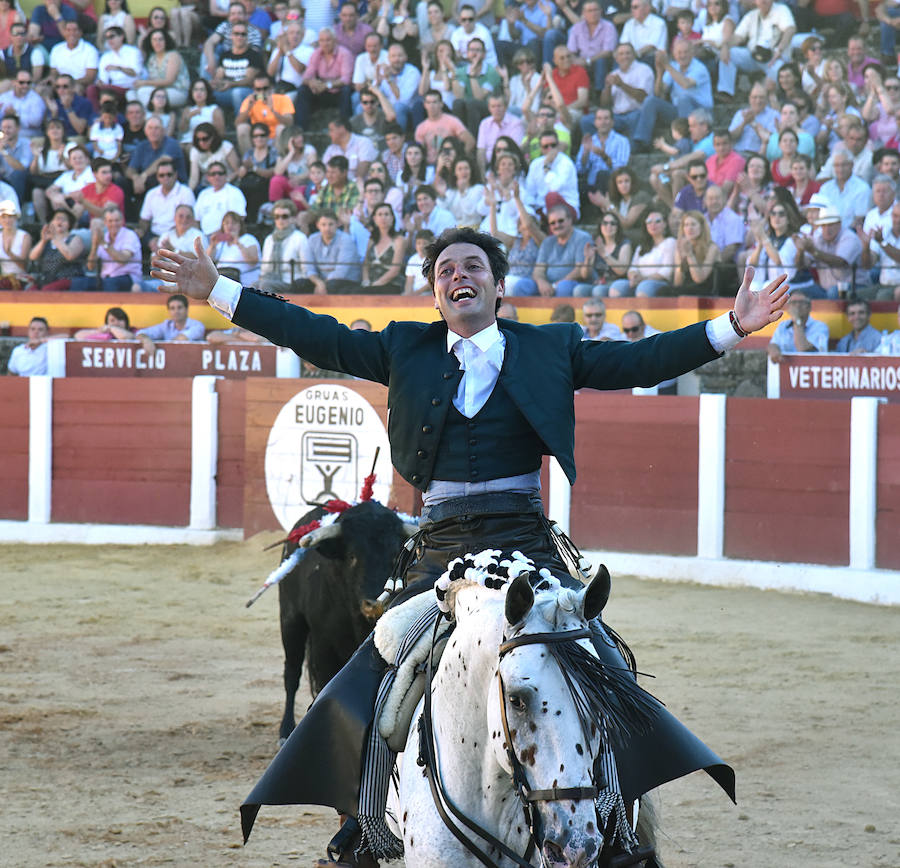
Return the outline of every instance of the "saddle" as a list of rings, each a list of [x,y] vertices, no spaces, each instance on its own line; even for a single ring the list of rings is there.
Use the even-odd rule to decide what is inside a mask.
[[[374,635],[375,647],[384,660],[396,670],[396,676],[376,722],[377,730],[392,751],[399,753],[405,749],[408,733],[415,710],[425,691],[425,672],[427,659],[432,650],[432,628],[423,631],[408,649],[404,647],[404,641],[417,623],[431,611],[437,616],[433,593],[422,593],[386,611],[376,624]],[[434,648],[434,663],[435,669],[454,626],[451,622],[445,621],[440,625]]]

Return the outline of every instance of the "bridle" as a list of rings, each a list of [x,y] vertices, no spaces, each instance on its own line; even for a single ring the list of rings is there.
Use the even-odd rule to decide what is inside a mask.
[[[512,783],[521,804],[530,835],[529,843],[524,857],[519,855],[485,829],[469,818],[452,803],[443,784],[437,756],[431,704],[431,688],[434,658],[434,644],[441,618],[435,622],[432,650],[427,659],[424,709],[419,721],[419,753],[418,764],[424,766],[437,811],[452,834],[487,868],[499,868],[498,863],[478,846],[453,819],[468,829],[494,849],[521,868],[532,868],[531,859],[539,842],[543,841],[539,814],[534,807],[537,802],[596,800],[599,793],[596,783],[589,787],[556,787],[534,790],[529,785],[525,771],[515,752],[506,709],[506,693],[498,665],[497,675],[505,749],[512,769]],[[502,642],[499,647],[499,660],[515,648],[533,644],[552,644],[590,638],[592,633],[587,627],[569,631],[523,634]]]

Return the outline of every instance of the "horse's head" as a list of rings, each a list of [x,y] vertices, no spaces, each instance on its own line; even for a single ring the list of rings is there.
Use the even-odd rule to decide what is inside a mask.
[[[585,867],[595,865],[603,844],[603,830],[599,828],[594,801],[604,781],[596,779],[595,762],[601,752],[603,732],[599,721],[590,719],[578,680],[567,669],[560,654],[565,644],[578,657],[597,657],[588,635],[588,622],[598,615],[606,598],[609,577],[604,568],[590,586],[578,591],[562,588],[554,578],[520,575],[507,587],[502,642],[498,652],[497,671],[488,700],[488,726],[496,759],[512,778],[531,818],[532,831],[542,854],[542,865]]]

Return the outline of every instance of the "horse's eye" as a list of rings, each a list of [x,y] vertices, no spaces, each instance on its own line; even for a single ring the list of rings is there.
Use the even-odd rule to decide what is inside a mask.
[[[521,712],[525,710],[526,704],[522,697],[516,694],[509,695],[508,701],[511,707],[515,710]]]

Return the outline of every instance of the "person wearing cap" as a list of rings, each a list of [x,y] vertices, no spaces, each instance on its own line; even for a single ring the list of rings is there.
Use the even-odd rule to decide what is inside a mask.
[[[779,364],[784,353],[828,352],[829,329],[826,324],[810,316],[812,303],[805,291],[795,289],[791,294],[786,306],[787,315],[777,326],[767,347],[767,353],[771,362]]]
[[[17,219],[20,215],[15,203],[10,200],[2,200],[0,204],[0,246],[0,273],[4,278],[13,277],[23,281],[27,278],[27,269],[28,255],[33,244],[31,235],[18,227]]]
[[[804,288],[811,298],[838,298],[841,291],[847,292],[853,282],[868,283],[867,275],[856,270],[864,246],[854,231],[842,225],[840,212],[832,206],[820,209],[812,236],[797,236],[795,241],[798,251],[797,267],[816,267],[819,282]]]

